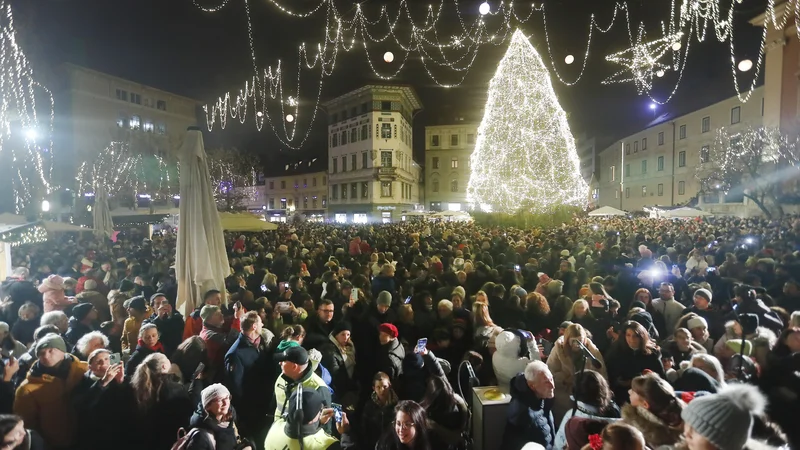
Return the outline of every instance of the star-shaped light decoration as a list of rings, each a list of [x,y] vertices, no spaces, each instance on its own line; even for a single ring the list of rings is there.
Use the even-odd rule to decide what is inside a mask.
[[[669,65],[663,64],[658,61],[672,48],[673,43],[680,41],[683,33],[679,32],[667,35],[655,41],[647,42],[644,26],[640,24],[639,30],[632,48],[606,56],[606,60],[621,65],[625,67],[601,83],[606,84],[634,82],[640,95],[652,90],[652,82],[657,73],[669,69]]]

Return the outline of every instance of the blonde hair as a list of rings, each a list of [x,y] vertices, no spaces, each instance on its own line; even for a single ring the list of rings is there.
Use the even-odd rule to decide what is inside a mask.
[[[569,312],[567,313],[566,320],[572,320],[575,314],[575,311],[579,305],[583,305],[585,307],[587,315],[591,316],[590,307],[589,309],[589,304],[586,300],[582,299],[578,299],[573,303],[571,308]]]
[[[484,302],[478,301],[473,306],[473,313],[475,320],[475,325],[478,326],[495,326],[495,325],[489,314],[488,304]]]
[[[167,380],[167,373],[162,371],[165,364],[169,365],[169,359],[162,353],[153,353],[145,358],[143,362],[136,368],[130,384],[134,392],[135,397],[140,410],[146,411],[159,401],[160,390]]]
[[[690,331],[689,330],[685,328],[680,327],[676,329],[675,334],[676,338],[679,333],[685,335],[683,336],[687,338],[690,340],[692,339],[692,335]]]
[[[409,323],[413,323],[414,317],[414,312],[413,307],[409,304],[404,304],[399,308],[398,313],[398,317],[400,321]]]

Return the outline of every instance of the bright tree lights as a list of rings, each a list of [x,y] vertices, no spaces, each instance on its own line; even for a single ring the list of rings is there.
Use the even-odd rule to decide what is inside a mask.
[[[508,49],[490,83],[484,115],[479,128],[475,149],[470,160],[471,173],[467,189],[468,202],[484,211],[515,213],[519,211],[542,213],[560,205],[583,206],[588,199],[588,187],[581,175],[575,144],[565,114],[558,101],[552,86],[549,73],[539,55],[521,31],[516,30]]]

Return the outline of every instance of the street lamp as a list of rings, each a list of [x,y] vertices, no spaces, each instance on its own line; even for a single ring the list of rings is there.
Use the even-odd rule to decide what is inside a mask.
[[[44,200],[43,202],[42,200],[41,208],[42,212],[49,212],[51,206],[49,201],[48,200]]]
[[[392,52],[390,51],[386,51],[383,57],[385,62],[388,63],[389,63],[393,62],[394,58],[394,56]]]
[[[490,7],[489,3],[484,1],[479,7],[479,12],[481,15],[485,15],[489,13],[490,11]]]
[[[573,63],[574,61],[574,56],[570,54],[565,57],[565,63],[569,65]]]
[[[743,72],[747,72],[748,71],[753,67],[753,62],[749,59],[744,59],[739,62],[737,68],[738,66],[739,71]]]

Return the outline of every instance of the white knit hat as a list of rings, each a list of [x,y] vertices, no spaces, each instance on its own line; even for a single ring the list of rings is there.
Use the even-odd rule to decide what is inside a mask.
[[[204,409],[207,408],[210,403],[214,401],[218,398],[231,396],[230,391],[223,385],[219,383],[216,383],[209,386],[202,390],[201,395],[202,404]]]

